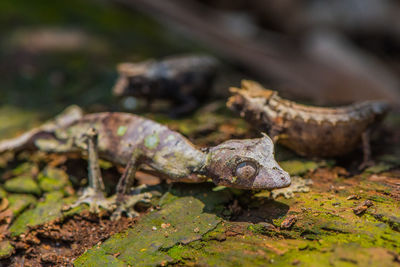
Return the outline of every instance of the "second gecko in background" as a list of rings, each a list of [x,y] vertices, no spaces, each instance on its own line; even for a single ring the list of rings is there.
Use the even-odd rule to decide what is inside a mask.
[[[154,99],[163,99],[170,100],[175,106],[171,111],[169,115],[172,117],[178,117],[192,112],[202,102],[207,98],[217,72],[218,61],[214,57],[203,55],[181,55],[179,56],[169,57],[159,61],[153,60],[148,60],[136,63],[120,63],[117,68],[120,75],[113,89],[113,95],[120,97],[132,96],[139,98],[145,98],[149,107]]]
[[[266,89],[256,82],[244,80],[241,88],[230,88],[233,95],[226,104],[229,108],[240,113],[241,116],[260,126],[260,131],[266,131],[272,139],[294,151],[299,155],[313,157],[336,157],[349,153],[362,144],[364,155],[363,162],[360,166],[360,170],[371,164],[370,139],[370,134],[379,124],[389,110],[389,105],[382,101],[365,101],[342,107],[328,108],[303,105],[279,97],[278,92]]]

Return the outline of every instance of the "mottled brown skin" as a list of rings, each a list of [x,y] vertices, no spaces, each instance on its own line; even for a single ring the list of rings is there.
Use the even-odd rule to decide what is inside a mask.
[[[166,99],[171,101],[177,106],[173,110],[170,115],[175,117],[186,114],[192,111],[202,102],[206,99],[212,86],[213,81],[216,75],[217,65],[217,60],[209,56],[201,55],[183,55],[179,56],[169,57],[159,61],[149,60],[143,62],[133,63],[122,63],[118,65],[119,77],[113,89],[113,94],[119,97],[132,96],[147,99],[149,106],[154,99]]]
[[[156,122],[129,113],[110,113],[110,112],[91,114],[84,116],[72,109],[48,123],[23,135],[21,139],[17,138],[0,142],[0,152],[8,150],[20,150],[32,145],[41,150],[51,152],[88,151],[89,161],[89,188],[83,198],[79,202],[91,203],[96,202],[103,206],[109,206],[103,195],[103,183],[98,162],[99,157],[114,163],[127,166],[119,181],[117,188],[117,211],[125,212],[127,208],[126,204],[134,178],[135,172],[140,168],[146,171],[157,174],[162,178],[168,178],[176,182],[200,182],[211,178],[215,184],[244,189],[270,189],[286,187],[290,185],[290,177],[288,173],[282,170],[274,158],[274,146],[271,139],[267,136],[255,139],[229,140],[217,146],[201,150],[180,134]],[[74,116],[70,117],[71,112]]]
[[[230,88],[233,95],[226,104],[231,109],[238,112],[247,119],[258,125],[262,131],[265,131],[275,140],[299,154],[304,156],[319,157],[334,157],[346,154],[352,151],[363,142],[367,147],[369,144],[368,133],[379,124],[387,112],[389,108],[387,103],[378,101],[367,101],[343,107],[331,108],[316,107],[303,105],[287,100],[280,98],[276,91],[268,90],[264,88],[258,83],[250,81],[242,81],[242,88]],[[363,160],[367,160],[368,154]]]

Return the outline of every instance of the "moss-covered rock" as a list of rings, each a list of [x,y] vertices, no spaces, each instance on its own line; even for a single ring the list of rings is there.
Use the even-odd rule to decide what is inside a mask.
[[[10,241],[1,241],[0,244],[0,259],[8,258],[10,256],[14,253],[14,248],[11,244]]]
[[[367,174],[375,174],[383,172],[389,170],[394,167],[394,164],[381,162],[382,163],[377,164],[366,169],[365,172]]]
[[[37,174],[39,170],[39,168],[37,164],[32,162],[25,162],[20,164],[15,168],[11,171],[11,172],[13,176],[32,176]]]
[[[40,188],[36,182],[32,177],[28,176],[20,176],[16,177],[6,181],[4,185],[5,190],[9,192],[18,193],[22,193],[33,194],[38,196],[42,193],[41,192]]]
[[[57,191],[46,194],[43,202],[38,203],[36,207],[33,209],[28,210],[22,213],[14,222],[9,229],[12,236],[17,236],[25,232],[29,227],[34,226],[48,222],[56,219],[62,217],[62,207],[64,203],[62,199],[64,195],[60,192]]]
[[[300,175],[304,174],[309,171],[312,171],[318,168],[321,164],[318,163],[314,161],[293,160],[286,160],[288,161],[283,161],[279,162],[282,168],[286,171],[291,175]]]
[[[1,187],[0,188],[0,199],[5,198],[7,196],[7,192]]]
[[[218,207],[219,204],[227,201],[225,193],[212,192],[201,190],[184,191],[186,196],[180,195],[181,189],[189,187],[182,185],[179,190],[174,190],[161,199],[162,205],[162,209],[145,216],[134,228],[115,235],[101,245],[95,247],[84,254],[75,261],[75,266],[91,266],[104,264],[103,260],[117,264],[122,264],[138,266],[155,266],[165,264],[174,260],[166,251],[178,244],[187,244],[202,238],[202,236],[212,230],[220,223],[222,219],[210,211]]]
[[[55,168],[51,168],[49,167],[45,169],[38,175],[38,179],[39,185],[42,191],[47,192],[55,191],[63,189],[65,186],[70,185],[69,179],[67,174],[63,170]]]
[[[28,207],[36,203],[36,199],[33,195],[27,194],[10,194],[7,198],[9,202],[9,208],[12,212],[15,217]]]

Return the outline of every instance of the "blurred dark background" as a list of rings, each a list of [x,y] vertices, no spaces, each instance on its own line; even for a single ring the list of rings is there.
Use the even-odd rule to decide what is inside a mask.
[[[112,98],[111,89],[117,76],[115,65],[122,61],[136,61],[183,53],[199,52],[212,54],[223,62],[223,69],[215,87],[218,97],[228,96],[227,87],[238,84],[241,78],[250,78],[258,80],[266,86],[279,91],[284,96],[319,105],[345,104],[364,99],[386,99],[397,105],[400,101],[399,79],[400,65],[400,0],[272,0],[268,1],[258,0],[166,0],[78,0],[60,1],[38,0],[1,0],[0,5],[0,137],[8,136],[25,128],[29,128],[38,121],[51,116],[70,104],[78,104],[90,111],[118,109],[118,103]]]

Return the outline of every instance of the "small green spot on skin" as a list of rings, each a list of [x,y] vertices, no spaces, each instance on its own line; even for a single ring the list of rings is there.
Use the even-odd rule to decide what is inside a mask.
[[[127,126],[120,126],[117,130],[117,134],[118,136],[122,136],[126,133],[127,129]]]
[[[150,149],[154,149],[158,146],[159,140],[159,138],[157,134],[153,134],[148,136],[147,136],[144,141],[144,144],[146,148]]]
[[[173,141],[175,138],[175,136],[171,134],[170,136],[169,134],[166,140],[168,142],[169,141]]]

